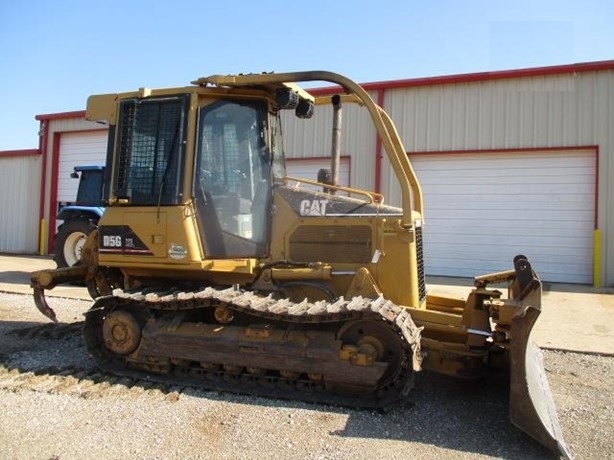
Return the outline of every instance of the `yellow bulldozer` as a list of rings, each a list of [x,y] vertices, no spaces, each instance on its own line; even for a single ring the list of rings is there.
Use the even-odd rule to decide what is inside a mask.
[[[524,255],[516,255],[509,270],[478,277],[466,301],[427,294],[423,258],[423,202],[420,186],[392,121],[360,85],[343,76],[322,70],[309,72],[220,75],[201,78],[184,87],[90,96],[87,104],[86,119],[109,124],[109,143],[103,190],[106,209],[97,229],[89,235],[76,266],[34,272],[31,279],[36,307],[54,322],[57,318],[45,300],[45,291],[65,282],[84,281],[95,302],[85,315],[84,338],[89,352],[103,370],[116,374],[201,386],[211,389],[363,407],[388,408],[406,396],[412,387],[415,373],[423,368],[459,378],[480,378],[492,369],[510,373],[510,421],[550,449],[568,457],[539,350],[528,338],[540,312],[541,282]],[[382,195],[337,184],[341,106],[358,103],[370,116],[401,188],[402,207],[386,205]],[[321,171],[318,181],[287,176],[282,132],[283,116],[310,118],[319,105],[329,105],[333,113],[331,171]],[[338,95],[316,97],[298,85],[305,82],[326,82],[339,86]],[[506,295],[491,285],[507,283]]]

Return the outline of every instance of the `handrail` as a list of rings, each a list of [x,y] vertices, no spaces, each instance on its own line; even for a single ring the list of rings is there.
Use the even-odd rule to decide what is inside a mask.
[[[384,200],[384,196],[381,194],[375,192],[371,192],[359,189],[356,189],[349,187],[337,185],[332,185],[308,179],[299,178],[288,176],[284,177],[287,180],[328,188],[355,194],[367,196],[369,199],[369,203],[374,203],[383,204]]]

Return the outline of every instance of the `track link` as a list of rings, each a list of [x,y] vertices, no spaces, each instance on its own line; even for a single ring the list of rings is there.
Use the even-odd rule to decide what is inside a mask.
[[[415,325],[407,310],[383,298],[373,299],[358,297],[348,300],[342,298],[333,303],[322,301],[313,303],[306,301],[296,303],[286,299],[279,300],[235,287],[220,289],[209,287],[196,291],[185,291],[177,289],[157,290],[146,289],[130,292],[115,290],[113,295],[99,298],[86,315],[84,335],[88,350],[101,369],[117,375],[175,385],[188,385],[213,390],[348,406],[386,408],[406,396],[413,384],[413,373],[420,369],[420,329]],[[211,317],[221,309],[228,318],[237,317],[244,324],[275,325],[279,328],[299,328],[307,334],[321,334],[324,329],[337,338],[343,334],[351,336],[363,333],[362,329],[380,331],[398,352],[388,359],[387,365],[375,363],[386,370],[377,384],[367,388],[351,384],[339,385],[324,378],[317,372],[286,372],[274,366],[251,368],[213,359],[208,363],[155,355],[145,353],[147,339],[151,330],[175,331],[180,327],[182,318],[195,312]],[[105,344],[103,329],[105,321],[116,311],[131,313],[143,327],[143,339],[134,352],[130,350],[125,353],[114,353]],[[374,365],[360,368],[348,367],[350,371],[365,375],[376,370]],[[192,329],[197,329],[200,323],[192,323]],[[254,356],[254,361],[258,364],[260,356]],[[225,324],[217,324],[221,329]]]

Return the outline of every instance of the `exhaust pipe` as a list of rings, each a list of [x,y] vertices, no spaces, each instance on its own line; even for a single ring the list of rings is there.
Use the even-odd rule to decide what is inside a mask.
[[[333,117],[332,138],[331,161],[331,181],[332,185],[337,186],[339,185],[340,147],[341,141],[341,133],[342,111],[341,97],[338,95],[334,95],[331,99],[333,107]],[[330,191],[334,194],[334,189]]]

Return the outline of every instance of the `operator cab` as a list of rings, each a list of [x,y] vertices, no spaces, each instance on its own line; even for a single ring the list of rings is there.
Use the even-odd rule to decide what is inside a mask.
[[[274,180],[284,181],[285,171],[279,115],[270,98],[264,96],[247,98],[235,95],[214,98],[185,93],[181,94],[129,98],[119,103],[115,156],[108,157],[114,164],[110,187],[105,196],[109,203],[127,206],[178,206],[193,202],[199,232],[207,259],[217,259],[266,257],[269,251],[271,192]],[[195,129],[190,130],[188,118],[196,117]],[[190,100],[198,100],[197,107],[190,110]]]

